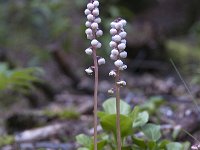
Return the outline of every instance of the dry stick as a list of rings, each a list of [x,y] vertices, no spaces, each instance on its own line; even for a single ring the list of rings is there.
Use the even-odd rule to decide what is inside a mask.
[[[97,150],[97,109],[98,101],[97,103],[98,99],[98,65],[96,52],[96,48],[93,48],[93,55],[94,67],[95,77],[94,92],[94,112],[93,110],[94,116],[93,122],[94,124],[94,150]]]
[[[119,81],[120,77],[120,71],[118,67],[117,68],[115,81],[116,87],[116,112],[117,110],[116,114],[117,112],[116,116],[116,120],[117,134],[117,150],[121,150],[121,136],[120,121],[120,86],[116,83]]]
[[[172,64],[176,72],[184,85],[187,91],[191,97],[194,104],[195,104],[197,111],[199,111],[200,112],[199,106],[198,105],[195,99],[194,98],[194,97],[191,92],[188,86],[183,78],[180,73],[178,69],[172,59],[170,59],[170,61]],[[194,137],[194,136],[184,129],[182,128],[181,130],[183,131],[196,141],[200,143],[200,141]]]
[[[187,134],[193,139],[199,143],[200,143],[200,141],[197,139],[190,133],[184,129],[182,128],[181,130],[185,132]]]
[[[197,102],[196,101],[189,88],[185,81],[181,75],[175,64],[171,58],[170,61],[172,64],[179,77],[184,85],[187,91],[192,99],[192,101],[195,105],[198,112],[199,111],[200,114],[200,109]]]

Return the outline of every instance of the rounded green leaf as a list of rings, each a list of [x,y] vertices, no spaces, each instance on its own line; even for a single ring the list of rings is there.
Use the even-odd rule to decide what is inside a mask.
[[[148,121],[149,119],[149,115],[147,111],[143,111],[145,112],[138,113],[137,116],[136,115],[133,121],[133,128],[140,127],[144,126]]]
[[[154,141],[158,141],[159,140],[161,136],[160,127],[159,125],[152,124],[148,123],[150,124],[146,124],[146,125],[142,127],[142,131],[148,139]]]
[[[108,115],[107,115],[102,118],[101,117],[100,123],[102,127],[105,131],[112,132],[115,136],[116,134],[116,114],[110,114]],[[128,135],[132,134],[132,120],[128,117],[124,115],[120,115],[120,122],[121,136],[122,138]]]
[[[103,103],[103,108],[105,112],[105,113],[110,114],[116,114],[116,98],[110,98]],[[131,108],[130,105],[125,102],[121,100],[120,101],[120,114],[127,115],[131,112]]]
[[[166,145],[167,149],[168,150],[182,150],[183,148],[183,147],[180,143],[176,142],[172,142]]]
[[[83,146],[87,148],[90,148],[92,144],[92,139],[88,136],[84,134],[80,134],[76,136],[76,139],[77,143],[78,143]]]

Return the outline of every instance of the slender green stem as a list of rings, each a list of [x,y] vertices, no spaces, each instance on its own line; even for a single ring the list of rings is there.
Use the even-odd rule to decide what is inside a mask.
[[[115,81],[116,89],[116,111],[117,109],[116,119],[117,135],[117,150],[121,150],[121,136],[120,121],[120,86],[116,83],[119,81],[120,77],[120,71],[118,67],[117,69]]]
[[[97,120],[98,122],[97,117],[97,113],[98,97],[98,64],[97,59],[96,50],[97,49],[93,48],[93,55],[94,67],[95,77],[94,92],[94,109],[93,111],[94,117],[93,121],[94,125],[94,150],[97,150]]]

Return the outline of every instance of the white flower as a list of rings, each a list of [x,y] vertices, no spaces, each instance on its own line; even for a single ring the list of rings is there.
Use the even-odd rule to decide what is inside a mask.
[[[96,8],[97,7],[99,6],[99,2],[98,1],[94,1],[93,4]]]
[[[116,49],[113,49],[111,52],[112,55],[117,56],[119,53],[120,52]]]
[[[111,48],[115,48],[117,45],[117,43],[113,41],[112,40],[109,44]]]
[[[96,47],[97,48],[101,48],[102,45],[99,41]]]
[[[101,17],[100,19],[99,17],[95,19],[94,22],[99,23],[101,23]]]
[[[89,3],[87,5],[87,9],[92,10],[93,10],[95,6],[93,5],[95,4]]]
[[[86,20],[85,26],[87,27],[91,27],[91,22],[87,21]]]
[[[120,19],[121,24],[124,26],[126,26],[127,23],[126,20],[122,19],[121,21]]]
[[[112,40],[115,42],[120,42],[121,41],[121,37],[118,35],[116,35],[112,37]]]
[[[117,29],[121,29],[123,26],[124,25],[120,22],[117,22],[115,25],[116,30]]]
[[[99,60],[98,58],[98,64],[101,65],[105,64],[105,59],[104,58],[100,58]]]
[[[108,92],[110,94],[114,94],[114,90],[113,89],[109,89]]]
[[[96,32],[96,36],[99,37],[103,35],[103,31],[101,30],[99,30]]]
[[[113,60],[117,60],[117,56],[116,55],[112,55],[111,53],[110,58]]]
[[[110,24],[112,28],[116,28],[115,27],[116,22],[111,22]]]
[[[119,33],[119,34],[123,40],[127,35],[128,34],[124,31],[122,32]]]
[[[120,57],[122,58],[126,58],[127,57],[127,53],[128,52],[124,51],[120,53]]]
[[[121,42],[122,43],[126,44],[126,40],[124,39],[122,39]]]
[[[118,45],[118,49],[121,51],[125,49],[126,47],[127,46],[123,43],[121,43]]]
[[[122,80],[120,81],[118,81],[117,84],[121,86],[126,86],[126,82]]]
[[[98,16],[99,14],[99,10],[100,9],[96,8],[92,11],[92,13],[94,16]]]
[[[86,54],[91,55],[93,52],[91,48],[87,48],[85,51]]]
[[[95,47],[97,46],[99,42],[95,39],[94,38],[91,42],[91,45]]]
[[[93,39],[93,35],[91,34],[89,35],[87,35],[87,39],[92,40]]]
[[[117,34],[117,30],[112,28],[111,30],[110,28],[110,34],[113,35]]]
[[[91,35],[92,33],[92,29],[89,28],[85,30],[85,32],[87,35]]]
[[[113,70],[112,70],[109,72],[109,76],[111,76],[115,77],[116,76],[116,72]]]
[[[92,21],[96,18],[91,14],[89,14],[88,16],[87,14],[87,19],[90,21]]]
[[[94,21],[91,25],[92,30],[93,29],[97,29],[98,28],[98,24],[95,22]]]
[[[123,65],[122,67],[119,67],[119,70],[123,70],[127,69],[127,65]]]
[[[91,11],[89,9],[85,9],[85,12],[84,10],[85,15],[87,15],[91,14]]]
[[[94,72],[93,71],[90,67],[87,69],[85,69],[85,72],[90,75]]]
[[[123,62],[122,61],[118,59],[118,61],[117,59],[114,63],[116,67],[122,67],[123,66]]]

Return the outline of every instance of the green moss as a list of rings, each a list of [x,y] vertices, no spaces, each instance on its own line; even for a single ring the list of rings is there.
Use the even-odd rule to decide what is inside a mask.
[[[200,58],[200,49],[199,45],[190,43],[186,41],[182,40],[170,40],[168,41],[167,41],[165,45],[168,50],[168,54],[170,58],[171,58],[177,62],[179,62],[181,64],[185,64],[193,62],[194,64],[194,62],[198,62]]]
[[[14,143],[15,141],[15,140],[14,136],[10,135],[3,135],[5,136],[1,136],[0,139],[0,147],[4,146],[5,145],[9,145]]]
[[[46,116],[53,117],[58,117],[60,119],[75,119],[79,118],[80,114],[76,111],[73,109],[66,109],[68,108],[64,109],[60,111],[53,111],[48,109],[44,111],[44,113]]]

